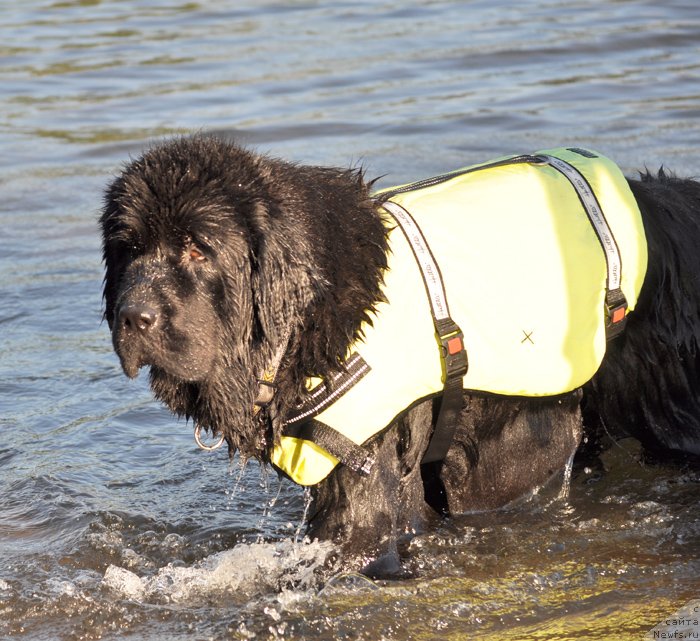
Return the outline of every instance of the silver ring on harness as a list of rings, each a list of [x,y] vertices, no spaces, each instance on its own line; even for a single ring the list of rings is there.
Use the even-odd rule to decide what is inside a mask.
[[[201,432],[202,426],[196,423],[194,433],[194,438],[199,448],[200,448],[206,451],[213,451],[219,449],[225,443],[225,438],[222,434],[219,439],[216,443],[212,445],[208,445],[204,443],[201,439]]]

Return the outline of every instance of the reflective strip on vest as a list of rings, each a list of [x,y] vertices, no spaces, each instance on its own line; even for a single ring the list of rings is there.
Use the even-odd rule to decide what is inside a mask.
[[[573,390],[590,380],[600,365],[606,349],[605,299],[608,271],[604,249],[569,178],[536,156],[557,157],[576,168],[592,188],[620,253],[622,271],[619,284],[630,310],[634,309],[646,270],[647,252],[640,212],[624,176],[614,163],[594,152],[561,148],[538,152],[534,156],[506,158],[379,193],[409,211],[424,234],[442,275],[452,317],[462,329],[470,366],[463,380],[464,389],[511,396],[553,396]],[[349,353],[358,352],[370,368],[361,381],[314,418],[335,429],[360,445],[379,433],[416,402],[439,394],[442,389],[440,356],[426,291],[415,257],[401,230],[387,217],[389,251],[383,289],[387,302],[378,304],[371,325],[362,325],[363,339],[351,346]],[[325,478],[339,461],[312,442],[286,435],[273,451],[272,462],[300,485],[314,485]]]

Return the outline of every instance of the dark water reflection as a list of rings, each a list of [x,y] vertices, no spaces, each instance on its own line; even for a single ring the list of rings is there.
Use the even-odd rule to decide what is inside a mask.
[[[105,181],[151,138],[201,129],[223,131],[265,151],[306,162],[342,165],[361,162],[387,186],[504,154],[575,142],[605,151],[628,171],[663,164],[682,173],[700,173],[700,11],[694,2],[536,0],[532,2],[172,2],[29,0],[0,7],[0,636],[40,639],[288,638],[292,639],[637,638],[680,605],[699,596],[698,474],[640,466],[621,449],[610,454],[605,471],[580,472],[566,502],[545,494],[502,514],[461,517],[415,540],[407,551],[414,579],[370,589],[320,589],[317,568],[329,552],[324,546],[293,544],[305,503],[300,490],[283,484],[273,509],[264,507],[278,494],[277,482],[251,465],[243,477],[222,455],[197,452],[188,427],[151,402],[145,381],[129,382],[120,375],[101,316],[100,250],[95,221]]]

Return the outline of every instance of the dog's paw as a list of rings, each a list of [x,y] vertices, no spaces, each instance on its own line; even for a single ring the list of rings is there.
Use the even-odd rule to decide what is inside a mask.
[[[400,560],[399,555],[395,552],[389,552],[382,555],[365,565],[360,572],[364,575],[372,579],[401,579],[410,578],[410,574],[402,564]]]

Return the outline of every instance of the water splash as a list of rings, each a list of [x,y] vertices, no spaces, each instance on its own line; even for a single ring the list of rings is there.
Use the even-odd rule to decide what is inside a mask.
[[[307,521],[307,519],[312,499],[311,489],[309,487],[305,487],[304,492],[304,508],[302,517],[294,536],[294,541],[295,545],[298,542],[302,529]]]
[[[569,500],[574,458],[574,453],[572,453],[567,462],[564,468],[563,473],[562,485],[557,500],[560,501],[565,502]]]
[[[298,543],[289,539],[274,543],[239,544],[230,550],[211,555],[192,567],[177,567],[170,563],[151,576],[141,576],[122,567],[111,565],[106,569],[101,585],[121,597],[139,602],[164,603],[179,603],[208,602],[224,596],[235,601],[248,600],[254,596],[264,594],[276,594],[283,590],[305,591],[319,588],[325,579],[326,562],[335,550],[335,546],[328,542]]]
[[[259,531],[256,543],[263,543],[263,530],[266,523],[271,516],[272,512],[278,501],[281,494],[283,483],[281,475],[278,479],[278,485],[276,493],[271,499],[265,501],[262,515],[255,526]],[[264,489],[265,495],[269,497],[270,491],[268,480],[267,468],[261,466],[261,478],[264,480],[262,484]]]
[[[239,456],[229,461],[228,476],[233,478],[236,466],[238,468],[237,471],[232,489],[225,491],[228,498],[227,503],[227,509],[230,510],[242,487],[242,481],[247,467],[248,459]]]

